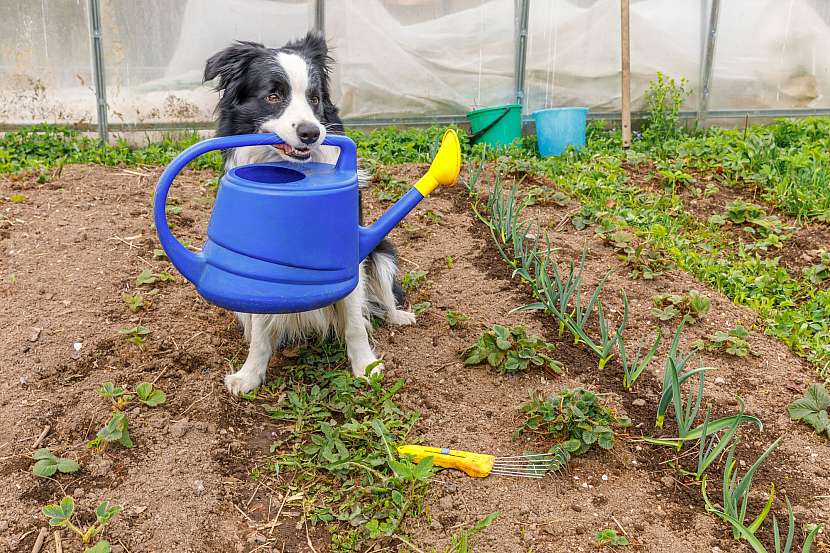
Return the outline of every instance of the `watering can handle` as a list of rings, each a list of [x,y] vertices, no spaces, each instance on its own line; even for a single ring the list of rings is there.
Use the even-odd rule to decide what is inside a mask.
[[[211,151],[250,146],[279,144],[284,142],[280,137],[272,133],[252,134],[225,136],[208,139],[197,143],[184,150],[166,167],[159,180],[154,197],[154,219],[160,243],[171,261],[190,282],[197,282],[204,265],[204,258],[184,247],[175,237],[170,230],[166,214],[166,204],[168,193],[174,179],[185,166],[195,158]],[[343,135],[328,135],[322,144],[336,146],[341,150],[336,165],[336,171],[356,171],[357,167],[355,142]]]

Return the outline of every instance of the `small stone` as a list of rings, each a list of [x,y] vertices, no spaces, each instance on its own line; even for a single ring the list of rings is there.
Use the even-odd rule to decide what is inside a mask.
[[[717,385],[722,385],[726,383],[725,379],[722,377],[717,377],[714,379],[714,383]]]
[[[137,417],[140,415],[140,411],[141,412],[139,407],[135,407],[129,413],[131,417]]]
[[[189,429],[189,422],[187,419],[183,419],[178,421],[170,426],[169,431],[170,435],[174,438],[178,439],[182,438],[186,434]]]
[[[714,546],[711,551],[713,553],[722,553],[722,551],[720,547]]]
[[[33,327],[30,335],[28,339],[31,342],[37,342],[41,334],[42,330],[42,328],[37,327]]]
[[[109,474],[112,468],[113,464],[112,460],[106,459],[100,459],[98,463],[94,465],[92,471],[94,476],[105,476]]]
[[[212,423],[208,423],[207,428],[207,432],[212,434],[217,432],[217,428],[216,424],[211,422]]]
[[[439,499],[439,505],[442,510],[449,511],[453,509],[454,503],[452,497],[448,495],[446,495]]]
[[[86,491],[82,488],[78,487],[76,488],[75,488],[73,492],[72,497],[76,499],[79,499],[83,497]]]
[[[9,522],[6,520],[0,520],[0,532],[4,532],[8,530],[9,526]]]
[[[577,504],[571,504],[569,508],[575,512],[582,512],[582,507]]]
[[[642,407],[646,405],[646,400],[642,398],[638,398],[634,400],[633,399],[632,404],[633,406]]]
[[[669,476],[665,476],[660,479],[662,483],[665,487],[673,487],[675,482],[673,478]]]
[[[124,547],[119,544],[113,544],[110,549],[111,553],[126,553],[126,551]]]
[[[443,530],[443,526],[440,522],[437,517],[432,517],[432,519],[430,523],[430,528],[438,531]]]
[[[264,543],[268,541],[266,537],[258,532],[253,532],[255,533],[250,534],[247,539],[248,543],[260,543],[258,544]]]
[[[193,482],[193,486],[194,492],[196,496],[200,496],[204,494],[205,490],[203,480],[198,479]]]

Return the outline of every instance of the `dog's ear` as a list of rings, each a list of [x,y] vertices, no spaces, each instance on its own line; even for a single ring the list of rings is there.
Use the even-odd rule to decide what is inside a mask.
[[[334,59],[329,56],[329,49],[324,35],[320,31],[311,30],[304,38],[288,43],[286,47],[300,52],[316,66],[322,70],[327,77]]]
[[[260,55],[265,48],[262,44],[244,41],[238,41],[231,46],[215,54],[208,59],[204,72],[204,83],[219,77],[219,81],[216,86],[217,91],[228,88],[229,83],[241,75],[248,67],[253,59]]]

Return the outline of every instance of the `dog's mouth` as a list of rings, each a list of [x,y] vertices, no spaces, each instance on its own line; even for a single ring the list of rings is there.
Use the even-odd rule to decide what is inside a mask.
[[[278,144],[274,144],[273,147],[288,157],[301,161],[309,160],[311,156],[311,151],[308,147],[300,148],[296,148],[286,143],[282,143]]]

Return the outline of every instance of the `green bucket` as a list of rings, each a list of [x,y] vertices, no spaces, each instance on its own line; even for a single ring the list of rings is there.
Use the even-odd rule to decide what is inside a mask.
[[[483,108],[468,112],[466,116],[470,123],[472,133],[470,140],[472,144],[482,143],[493,146],[505,146],[520,138],[522,133],[521,113],[522,107],[519,103]]]

